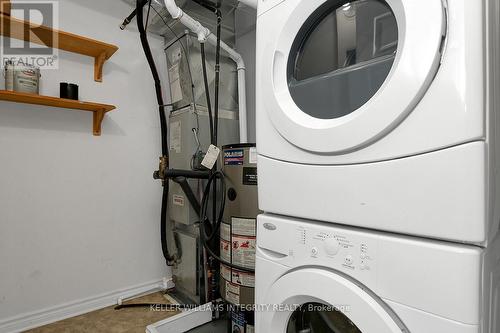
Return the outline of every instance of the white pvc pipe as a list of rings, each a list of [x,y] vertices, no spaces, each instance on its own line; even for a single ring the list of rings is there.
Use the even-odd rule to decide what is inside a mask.
[[[198,22],[182,11],[182,9],[178,7],[174,0],[164,0],[165,5],[172,18],[178,20],[185,26],[191,30],[197,35],[200,42],[204,42],[207,38],[210,33],[208,29],[204,27]]]
[[[222,41],[220,43],[222,49],[227,52],[230,58],[235,62],[237,66],[238,78],[238,93],[239,115],[239,123],[240,139],[240,143],[248,143],[247,121],[247,117],[246,84],[246,69],[244,61],[241,55]],[[215,35],[211,33],[206,40],[211,44],[216,45],[217,39]]]
[[[222,41],[220,43],[221,49],[228,53],[229,57],[236,63],[238,74],[238,92],[239,114],[240,142],[243,143],[248,143],[247,120],[246,97],[246,70],[244,61],[241,55]],[[199,22],[192,18],[178,7],[174,0],[164,0],[166,8],[172,17],[180,21],[185,26],[196,34],[200,43],[208,42],[216,46],[217,40],[216,36]]]

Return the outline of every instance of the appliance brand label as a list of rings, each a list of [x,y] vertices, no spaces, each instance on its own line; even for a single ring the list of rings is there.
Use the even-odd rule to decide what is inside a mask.
[[[274,224],[270,223],[266,223],[263,225],[265,229],[272,231],[275,231],[277,228]]]
[[[244,150],[242,149],[232,149],[230,150],[226,150],[224,153],[224,164],[227,165],[243,165],[244,163]]]

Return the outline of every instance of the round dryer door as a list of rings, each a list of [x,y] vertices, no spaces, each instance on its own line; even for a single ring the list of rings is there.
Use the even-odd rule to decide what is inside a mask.
[[[265,306],[269,305],[277,311],[261,311],[257,317],[257,328],[264,329],[268,332],[304,333],[302,332],[343,333],[400,333],[409,331],[394,313],[381,301],[370,295],[359,286],[345,278],[333,272],[311,268],[291,272],[283,276],[272,286],[267,295]]]
[[[361,148],[384,136],[408,115],[425,93],[437,72],[441,57],[441,50],[446,30],[446,18],[442,0],[307,0],[287,0],[274,8],[260,20],[274,29],[275,37],[267,37],[271,42],[264,46],[264,56],[260,61],[263,78],[260,92],[265,99],[265,107],[274,126],[285,139],[303,149],[320,153],[342,153]]]

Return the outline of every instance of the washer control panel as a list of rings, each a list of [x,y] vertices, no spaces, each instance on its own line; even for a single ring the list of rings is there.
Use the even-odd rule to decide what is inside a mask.
[[[282,264],[293,267],[314,265],[322,266],[344,272],[366,283],[373,282],[376,275],[376,255],[378,235],[327,224],[314,222],[308,223],[293,220],[289,221],[277,218],[273,218],[270,223],[268,218],[264,224],[273,223],[273,230],[263,227],[263,223],[259,223],[259,230],[257,239],[258,247],[281,255],[275,259]]]

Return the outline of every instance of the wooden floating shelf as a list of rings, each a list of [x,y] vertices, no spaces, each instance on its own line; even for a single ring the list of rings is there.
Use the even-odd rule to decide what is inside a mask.
[[[0,34],[7,37],[28,41],[34,43],[75,53],[87,56],[94,58],[94,80],[98,82],[102,82],[102,72],[104,63],[118,50],[117,46],[109,44],[74,34],[50,28],[51,27],[34,25],[29,22],[18,19],[2,13],[0,16]],[[31,31],[31,33],[24,33],[27,31]]]
[[[101,125],[106,113],[115,109],[115,106],[90,102],[84,102],[75,100],[32,94],[16,92],[12,91],[0,90],[0,100],[12,102],[48,106],[55,107],[78,110],[81,110],[93,112],[93,133],[96,137],[101,135]]]

